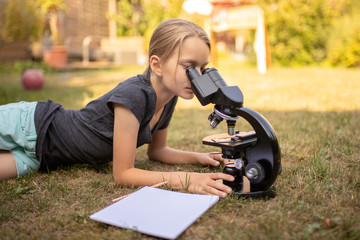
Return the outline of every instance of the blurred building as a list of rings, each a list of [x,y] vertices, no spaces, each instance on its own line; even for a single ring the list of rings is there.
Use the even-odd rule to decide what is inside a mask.
[[[109,10],[109,0],[66,0],[66,11],[63,12],[63,16],[60,23],[64,36],[64,43],[68,48],[70,58],[82,58],[83,50],[83,42],[85,38],[93,37],[94,41],[89,45],[92,47],[99,45],[99,39],[109,37],[109,21],[107,17]],[[95,55],[95,52],[90,53]]]
[[[121,64],[122,63],[137,63],[143,56],[143,46],[138,44],[143,44],[143,39],[139,38],[127,39],[129,38],[116,38],[116,22],[111,16],[116,14],[116,0],[65,0],[66,10],[57,10],[58,16],[57,25],[63,41],[62,41],[67,50],[67,59],[83,61],[85,66],[92,60],[99,61],[103,59]],[[0,62],[11,62],[17,60],[24,60],[34,58],[38,58],[51,49],[52,43],[50,39],[49,18],[45,25],[43,40],[34,44],[27,41],[8,42],[0,44]],[[0,7],[3,9],[10,0],[0,0]],[[0,14],[0,18],[5,17]]]
[[[216,46],[212,52],[212,60],[216,65],[217,59],[216,48],[228,48],[239,57],[245,51],[245,47],[249,38],[249,32],[252,31],[254,36],[252,48],[255,53],[258,71],[261,73],[265,73],[267,68],[271,63],[271,59],[264,14],[262,8],[256,4],[256,0],[185,0],[183,7],[187,13],[192,14],[203,15],[204,23],[203,25],[211,37],[212,45]]]
[[[145,42],[142,37],[117,38],[116,18],[117,0],[65,0],[66,10],[57,10],[58,16],[57,26],[62,37],[62,42],[67,52],[66,60],[82,61],[81,66],[87,66],[93,61],[101,62],[102,60],[117,64],[132,63],[144,63]],[[249,42],[246,34],[250,31],[254,33],[252,49],[255,54],[259,73],[265,73],[271,61],[263,10],[256,4],[256,0],[184,0],[183,8],[189,15],[201,15],[204,20],[203,26],[211,37],[213,45],[219,47],[224,46],[241,56]],[[35,43],[25,42],[13,42],[0,45],[0,61],[8,61],[23,60],[31,58],[36,59],[42,58],[51,65],[50,57],[53,52],[54,48],[50,38],[50,18],[48,16],[43,38],[40,42]],[[7,3],[14,0],[0,0],[0,9],[4,9]],[[217,59],[216,52],[216,47],[214,47],[212,61],[216,64]],[[2,21],[4,12],[0,10],[0,21]],[[157,1],[166,5],[166,0]]]

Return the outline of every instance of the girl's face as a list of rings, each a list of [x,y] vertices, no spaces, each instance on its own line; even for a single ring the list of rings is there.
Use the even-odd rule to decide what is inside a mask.
[[[175,50],[173,55],[166,61],[161,64],[162,70],[162,76],[164,87],[173,94],[185,99],[191,99],[195,96],[191,88],[191,84],[189,79],[186,74],[186,69],[191,66],[195,67],[200,73],[205,69],[207,64],[208,64],[210,51],[208,45],[201,39],[197,37],[189,37],[184,40],[180,49],[180,51],[177,49]]]

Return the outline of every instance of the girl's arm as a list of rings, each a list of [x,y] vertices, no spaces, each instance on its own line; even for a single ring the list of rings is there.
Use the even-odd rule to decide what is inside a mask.
[[[230,175],[219,173],[209,173],[203,174],[197,173],[175,172],[162,172],[141,170],[134,167],[138,131],[139,127],[139,123],[137,119],[129,109],[119,104],[114,104],[114,115],[115,113],[114,126],[113,153],[113,174],[115,182],[121,185],[132,186],[141,186],[152,185],[164,181],[169,181],[168,186],[174,189],[184,189],[194,193],[209,194],[217,195],[221,197],[225,197],[231,192],[231,188],[216,180],[223,180],[232,181],[235,179]]]
[[[223,162],[224,160],[221,154],[216,154],[191,152],[174,149],[166,146],[167,136],[167,127],[166,129],[158,130],[153,137],[153,142],[149,145],[147,153],[150,159],[170,164],[197,164],[206,165],[219,166],[220,162],[219,161]]]

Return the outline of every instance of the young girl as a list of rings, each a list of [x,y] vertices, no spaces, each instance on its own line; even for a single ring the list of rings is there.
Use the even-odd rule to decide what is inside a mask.
[[[0,149],[5,150],[0,152],[0,179],[7,179],[35,171],[47,171],[56,169],[59,165],[68,165],[79,163],[100,164],[113,161],[113,175],[116,183],[127,186],[138,186],[151,185],[165,181],[169,181],[168,185],[174,189],[181,189],[186,185],[188,191],[193,193],[210,194],[226,197],[231,192],[231,188],[216,180],[234,181],[231,175],[220,173],[161,172],[141,170],[134,167],[136,148],[144,144],[149,144],[147,153],[150,159],[170,164],[197,164],[218,166],[222,160],[221,155],[214,155],[177,150],[166,146],[168,127],[178,97],[185,99],[190,99],[194,97],[190,82],[186,74],[186,68],[193,66],[200,72],[205,68],[209,61],[210,43],[207,35],[199,26],[186,20],[176,19],[168,19],[161,23],[155,30],[150,41],[148,67],[144,74],[133,77],[121,83],[111,91],[91,102],[81,110],[66,110],[59,104],[49,101],[28,103],[24,102],[9,104],[0,107]]]

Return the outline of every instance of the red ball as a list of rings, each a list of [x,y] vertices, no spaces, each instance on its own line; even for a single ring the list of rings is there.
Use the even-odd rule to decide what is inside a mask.
[[[43,86],[45,81],[44,75],[42,71],[37,69],[28,69],[24,71],[21,77],[21,82],[23,86],[26,90],[38,90],[42,89]]]

